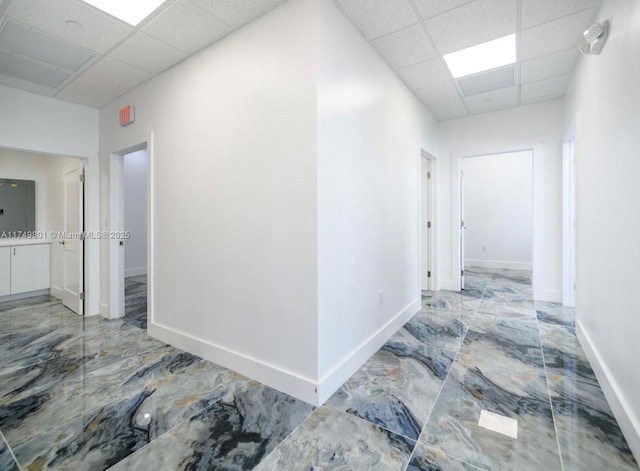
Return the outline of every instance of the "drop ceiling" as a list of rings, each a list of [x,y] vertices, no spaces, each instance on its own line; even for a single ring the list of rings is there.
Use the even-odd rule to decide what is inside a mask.
[[[601,0],[333,0],[336,5],[415,94],[440,120],[488,111],[562,96],[578,54],[577,47],[583,30],[593,22]],[[286,0],[167,0],[147,18],[134,27],[79,0],[0,0],[0,84],[97,108],[102,106],[281,4]],[[442,55],[513,33],[517,39],[517,61],[514,65],[455,80],[447,68]]]

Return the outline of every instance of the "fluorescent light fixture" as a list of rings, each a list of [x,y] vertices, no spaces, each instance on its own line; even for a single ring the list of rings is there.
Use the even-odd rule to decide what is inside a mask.
[[[156,8],[166,0],[82,0],[85,2],[105,12],[130,24],[135,26],[152,13]]]
[[[515,34],[506,36],[451,53],[443,56],[454,78],[458,78],[496,68],[516,62],[516,38]]]

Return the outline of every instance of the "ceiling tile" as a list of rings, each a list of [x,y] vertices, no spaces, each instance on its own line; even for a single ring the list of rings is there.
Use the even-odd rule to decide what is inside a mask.
[[[516,32],[517,25],[516,0],[478,0],[430,19],[426,23],[434,43],[441,53],[445,54],[511,34]]]
[[[445,102],[435,104],[428,106],[429,109],[433,115],[437,120],[442,120],[465,116],[469,114],[464,104],[461,99],[457,98],[457,99]]]
[[[521,66],[521,79],[522,83],[528,83],[563,75],[568,75],[572,71],[576,59],[579,53],[577,49],[571,49],[554,54],[523,62]]]
[[[434,104],[459,100],[459,96],[455,87],[451,81],[447,81],[445,82],[441,82],[435,83],[425,88],[415,90],[415,93],[425,105],[430,106]]]
[[[394,68],[402,67],[420,62],[436,57],[436,53],[423,29],[422,25],[418,23],[386,36],[373,41],[372,43],[374,47],[387,62]]]
[[[7,75],[0,73],[0,84],[11,87],[46,96],[52,96],[56,94],[58,90],[54,88],[48,87]]]
[[[111,58],[106,57],[101,60],[89,68],[83,75],[88,78],[111,86],[125,90],[129,90],[152,77],[152,75]]]
[[[421,17],[421,18],[426,19],[445,12],[475,0],[415,0],[415,3]]]
[[[193,53],[228,34],[231,30],[228,26],[206,13],[200,8],[185,0],[178,0],[150,22],[143,27],[143,31],[150,35],[187,53]]]
[[[100,108],[124,93],[126,91],[99,83],[81,76],[74,81],[60,92],[56,97],[63,100],[72,102],[95,108]]]
[[[267,12],[285,2],[287,0],[191,0],[196,4],[205,9],[227,24],[233,26],[237,27],[247,23],[263,15]]]
[[[76,71],[82,67],[87,61],[93,57],[92,53],[83,49],[52,37],[48,35],[14,22],[8,21],[0,36],[0,47],[14,51],[26,56],[34,58],[71,71]]]
[[[429,85],[434,83],[443,82],[451,78],[438,58],[426,61],[400,69],[397,71],[399,75],[409,87],[415,90],[425,88]]]
[[[521,90],[521,96],[523,103],[538,101],[549,99],[558,98],[564,95],[568,80],[568,76],[562,76],[522,85]]]
[[[339,0],[338,4],[345,14],[358,28],[367,39],[374,39],[398,30],[418,22],[418,18],[411,5],[409,0]]]
[[[583,10],[599,6],[601,0],[522,0],[521,19],[521,27],[524,29],[569,15]]]
[[[460,78],[457,81],[464,95],[468,96],[493,90],[515,86],[515,64]]]
[[[162,72],[188,56],[184,53],[149,36],[141,32],[138,32],[113,51],[109,56],[128,64],[133,65],[149,73],[156,74]]]
[[[5,74],[11,76],[36,83],[51,88],[55,88],[70,76],[70,74],[39,62],[34,61],[22,56],[2,50],[0,50],[0,71]]]
[[[595,13],[595,9],[591,9],[528,29],[522,31],[521,36],[521,60],[526,61],[534,58],[577,47],[580,41],[583,32],[591,23]]]
[[[10,3],[5,15],[11,18],[32,26],[60,38],[86,48],[103,53],[109,50],[134,29],[132,27],[78,0],[18,0]],[[69,20],[73,20],[83,26],[79,29],[71,28],[65,23]]]
[[[470,113],[475,114],[504,108],[518,105],[518,91],[517,87],[510,87],[475,95],[469,97],[465,97],[464,101]]]

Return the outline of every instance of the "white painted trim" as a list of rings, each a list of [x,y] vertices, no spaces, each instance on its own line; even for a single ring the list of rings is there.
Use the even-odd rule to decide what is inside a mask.
[[[318,399],[318,405],[323,403],[343,384],[376,352],[387,342],[389,338],[413,317],[422,307],[420,297],[401,310],[388,322],[351,352],[345,359],[322,378],[320,378],[317,397]]]
[[[576,175],[575,148],[576,144],[575,137],[575,129],[573,129],[563,143],[563,179],[562,190],[563,204],[562,227],[563,265],[563,292],[562,301],[565,306],[575,307],[576,303],[576,290],[573,286],[577,286],[576,277],[576,228],[575,224],[576,218]]]
[[[133,276],[136,276],[143,275],[147,274],[147,266],[143,266],[141,267],[126,269],[125,270],[125,278]]]
[[[99,310],[99,314],[103,316],[104,317],[108,318],[110,317],[109,308],[108,304],[104,303],[100,303]]]
[[[320,405],[318,401],[318,386],[313,379],[305,377],[240,353],[215,344],[197,337],[150,321],[148,331],[150,336],[218,364],[238,372],[248,377],[314,405]]]
[[[50,286],[49,292],[50,296],[54,297],[58,299],[62,300],[64,296],[64,289],[61,287],[54,286]]]
[[[503,261],[505,260],[485,260],[467,259],[465,263],[465,268],[471,267],[490,268],[503,269],[526,270],[532,270],[532,262]]]
[[[607,366],[591,338],[584,328],[580,320],[576,320],[576,331],[578,338],[595,373],[606,398],[619,425],[637,462],[640,462],[640,418],[634,416],[628,400],[624,396],[611,371]]]
[[[422,165],[423,159],[428,160],[430,165],[431,178],[429,200],[429,209],[428,211],[432,224],[428,258],[428,270],[431,271],[431,279],[427,282],[429,289],[435,291],[439,290],[438,247],[439,247],[438,232],[439,223],[438,214],[438,161],[436,157],[420,147],[417,166],[418,182],[418,252],[419,256],[418,273],[418,278],[419,288],[418,297],[420,297],[423,286],[423,276],[424,270],[422,248],[423,250],[422,237],[423,229],[422,206],[423,197],[422,190],[423,186],[422,173]]]
[[[440,283],[439,289],[441,290],[454,291],[459,291],[459,282],[458,280],[454,281],[449,279],[450,280],[441,280]]]
[[[9,295],[4,296],[0,296],[0,303],[4,302],[24,299],[46,295],[49,295],[49,289],[43,289],[45,290],[40,290]]]
[[[528,151],[532,151],[532,169],[533,187],[532,202],[533,206],[532,211],[533,222],[532,237],[532,260],[536,260],[536,228],[535,224],[536,212],[535,174],[536,156],[543,155],[542,147],[540,143],[524,143],[521,145],[514,145],[502,147],[495,147],[493,146],[476,149],[470,149],[458,151],[451,154],[451,230],[452,237],[451,250],[451,257],[452,267],[454,275],[461,273],[461,242],[460,244],[461,230],[460,226],[461,216],[460,183],[461,159],[471,157],[477,157],[500,154],[521,152]],[[452,280],[455,288],[451,290],[458,291],[461,287],[461,279]],[[536,289],[534,285],[534,298],[537,299],[536,294]]]

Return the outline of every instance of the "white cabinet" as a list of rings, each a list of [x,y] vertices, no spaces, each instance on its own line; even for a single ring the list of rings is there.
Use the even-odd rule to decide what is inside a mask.
[[[11,294],[16,294],[46,289],[50,288],[50,248],[48,244],[41,244],[37,245],[33,245],[11,246]]]
[[[5,296],[11,294],[11,247],[0,247],[0,296]]]

